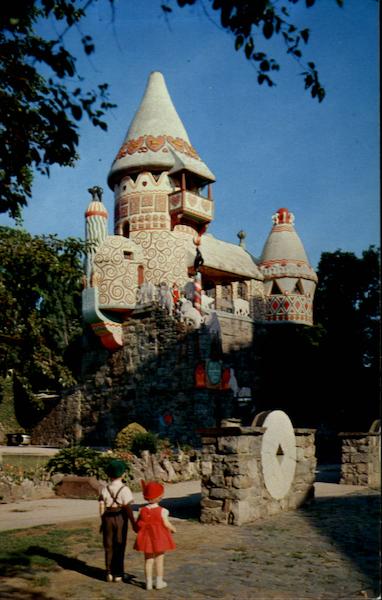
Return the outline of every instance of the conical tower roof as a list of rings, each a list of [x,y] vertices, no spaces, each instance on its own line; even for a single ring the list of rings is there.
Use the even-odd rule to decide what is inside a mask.
[[[169,95],[163,75],[159,72],[154,72],[150,75],[142,101],[128,130],[127,134],[108,175],[108,184],[113,188],[114,183],[123,175],[144,170],[167,170],[173,173],[185,169],[194,173],[207,182],[215,181],[215,177],[198,155],[196,151],[192,146],[187,133]]]
[[[285,208],[280,208],[273,217],[273,226],[264,246],[262,254],[259,263],[262,271],[266,279],[281,276],[300,276],[317,281],[316,275],[310,264],[303,245],[294,227],[294,215]]]

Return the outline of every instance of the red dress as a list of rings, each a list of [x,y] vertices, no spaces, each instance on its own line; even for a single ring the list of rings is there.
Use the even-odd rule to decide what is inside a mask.
[[[162,507],[157,506],[152,508],[144,507],[140,510],[137,523],[139,529],[136,540],[134,545],[134,549],[149,554],[160,554],[176,548],[175,543],[171,534],[170,530],[165,527],[162,518]]]

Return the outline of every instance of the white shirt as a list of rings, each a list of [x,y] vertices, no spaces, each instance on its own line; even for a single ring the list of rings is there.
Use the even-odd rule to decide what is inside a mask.
[[[126,505],[135,502],[131,491],[129,487],[123,483],[121,479],[115,479],[101,490],[100,501],[104,501],[106,508],[114,507],[118,507],[120,505]],[[114,497],[122,486],[124,486],[118,494],[117,499],[117,503],[113,503],[113,500],[107,488],[108,486]]]

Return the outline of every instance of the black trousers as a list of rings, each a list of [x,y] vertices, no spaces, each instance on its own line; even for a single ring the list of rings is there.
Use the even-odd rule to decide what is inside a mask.
[[[103,543],[105,554],[105,560],[106,572],[111,574],[115,577],[122,577],[124,572],[124,560],[127,537],[128,521],[127,515],[125,511],[111,512],[106,511],[102,516],[102,521]]]

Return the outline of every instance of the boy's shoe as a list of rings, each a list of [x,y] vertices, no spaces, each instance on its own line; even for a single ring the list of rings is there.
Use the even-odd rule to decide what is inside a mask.
[[[121,576],[118,576],[114,577],[114,582],[122,582],[122,578]]]
[[[156,589],[162,589],[166,588],[168,584],[164,581],[163,580],[161,581],[157,581],[156,584]]]
[[[113,578],[112,574],[108,573],[107,573],[106,577],[106,581],[109,582],[113,582]]]

